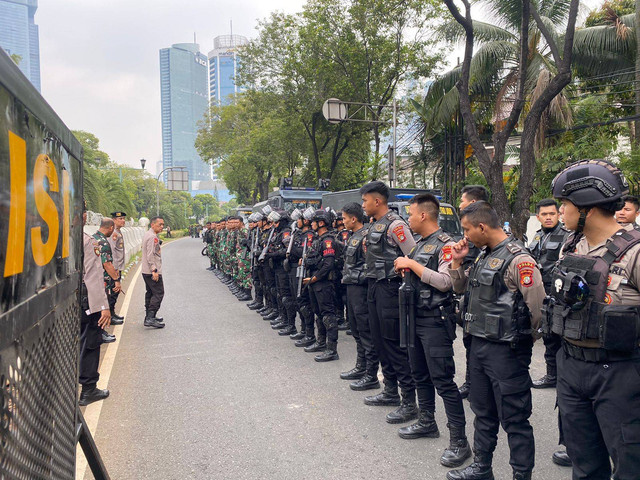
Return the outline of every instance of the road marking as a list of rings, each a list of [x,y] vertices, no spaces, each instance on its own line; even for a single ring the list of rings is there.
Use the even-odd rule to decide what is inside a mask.
[[[108,345],[100,367],[101,372],[99,384],[101,384],[103,388],[107,388],[124,326],[124,325],[114,326],[114,333],[116,336],[116,341]],[[98,424],[99,419],[104,401],[99,401],[91,404],[86,407],[83,414],[87,425],[94,439]],[[142,264],[140,263],[135,271],[132,281],[128,288],[129,294],[125,295],[125,299],[121,311],[121,315],[126,318],[135,287],[138,280],[141,277],[140,272]],[[84,479],[87,472],[88,464],[81,447],[77,444],[76,453],[76,478],[80,480]],[[167,244],[175,243],[175,241],[167,242]],[[162,248],[166,248],[165,244]]]
[[[209,351],[202,351],[198,352],[192,352],[180,354],[164,356],[160,357],[162,359],[169,359],[185,357],[193,356],[203,354],[212,353]]]

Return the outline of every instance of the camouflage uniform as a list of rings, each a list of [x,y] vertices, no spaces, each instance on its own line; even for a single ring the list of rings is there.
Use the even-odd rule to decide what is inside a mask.
[[[250,254],[250,244],[246,246],[242,245],[244,239],[246,244],[249,240],[249,236],[248,231],[243,228],[237,232],[236,249],[236,256],[237,260],[236,264],[238,268],[237,278],[237,282],[240,287],[246,289],[252,289],[251,275]]]
[[[107,295],[113,295],[113,289],[115,286],[115,281],[107,272],[104,268],[104,264],[113,262],[112,250],[108,240],[102,232],[98,231],[92,237],[97,241],[99,250],[101,263],[103,266],[103,273],[105,288]]]

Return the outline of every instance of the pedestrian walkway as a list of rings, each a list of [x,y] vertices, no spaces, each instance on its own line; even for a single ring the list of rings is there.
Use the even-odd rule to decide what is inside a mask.
[[[361,399],[372,392],[352,392],[338,374],[353,367],[355,360],[355,343],[341,331],[338,347],[341,360],[322,364],[313,361],[313,355],[302,352],[288,337],[279,337],[262,318],[239,301],[207,270],[208,260],[200,255],[202,241],[188,237],[163,247],[163,267],[166,295],[159,315],[165,318],[166,329],[153,330],[142,327],[144,284],[140,281],[126,294],[132,297],[109,382],[110,397],[103,404],[95,438],[111,477],[118,480],[251,479],[304,480],[327,479],[444,479],[447,469],[439,465],[439,458],[448,441],[443,410],[439,397],[437,417],[442,436],[438,439],[402,440],[396,434],[398,426],[385,423],[384,416],[393,409],[365,406]],[[547,480],[569,480],[571,471],[551,464],[550,457],[557,444],[555,390],[534,391],[534,413],[532,417],[537,447],[535,477]],[[500,440],[494,463],[496,479],[511,479],[505,438]],[[533,378],[544,372],[541,345],[536,345]],[[456,344],[456,364],[463,366],[464,351],[459,338]],[[469,422],[473,417],[469,404],[465,402]]]

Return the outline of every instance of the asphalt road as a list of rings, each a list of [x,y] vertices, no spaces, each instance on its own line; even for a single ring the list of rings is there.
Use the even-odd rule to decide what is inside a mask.
[[[354,339],[340,332],[339,361],[320,364],[313,361],[313,356],[294,347],[290,339],[278,336],[260,316],[247,309],[207,270],[208,260],[200,255],[202,241],[188,238],[163,247],[163,268],[166,294],[160,314],[168,325],[162,331],[143,328],[144,283],[140,280],[128,295],[133,295],[109,383],[111,397],[104,402],[95,438],[112,480],[249,479],[407,479],[411,478],[444,479],[447,469],[438,464],[441,453],[449,442],[442,402],[438,399],[437,418],[441,433],[440,439],[403,440],[396,434],[398,426],[387,424],[383,418],[392,408],[364,406],[362,399],[367,392],[352,392],[338,374],[353,367],[355,360]],[[570,470],[553,465],[549,459],[557,444],[555,390],[534,391],[534,413],[531,418],[536,438],[536,466],[533,477],[548,480],[570,479]],[[511,479],[505,433],[501,431],[493,466],[496,479]],[[534,349],[533,379],[544,374],[543,346],[540,342]],[[459,338],[456,343],[457,383],[464,375],[464,349]],[[468,435],[471,442],[473,414],[466,400]]]

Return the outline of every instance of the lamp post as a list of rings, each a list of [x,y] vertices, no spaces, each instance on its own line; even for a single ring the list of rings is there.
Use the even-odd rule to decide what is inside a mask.
[[[156,216],[159,216],[159,193],[158,186],[160,182],[160,177],[165,171],[178,170],[184,170],[187,168],[183,166],[175,166],[173,167],[168,167],[164,169],[157,175],[156,192]]]
[[[389,122],[378,120],[378,114],[372,109],[377,108],[391,108],[393,112],[392,127],[392,145],[389,152],[389,186],[394,187],[396,179],[397,116],[397,101],[394,99],[391,105],[374,104],[354,102],[346,102],[336,98],[331,98],[325,101],[322,110],[324,116],[329,123],[336,124],[347,121],[369,123],[384,124],[388,126]],[[364,118],[354,118],[360,112],[364,112]],[[348,106],[353,106],[357,107],[351,115]]]

